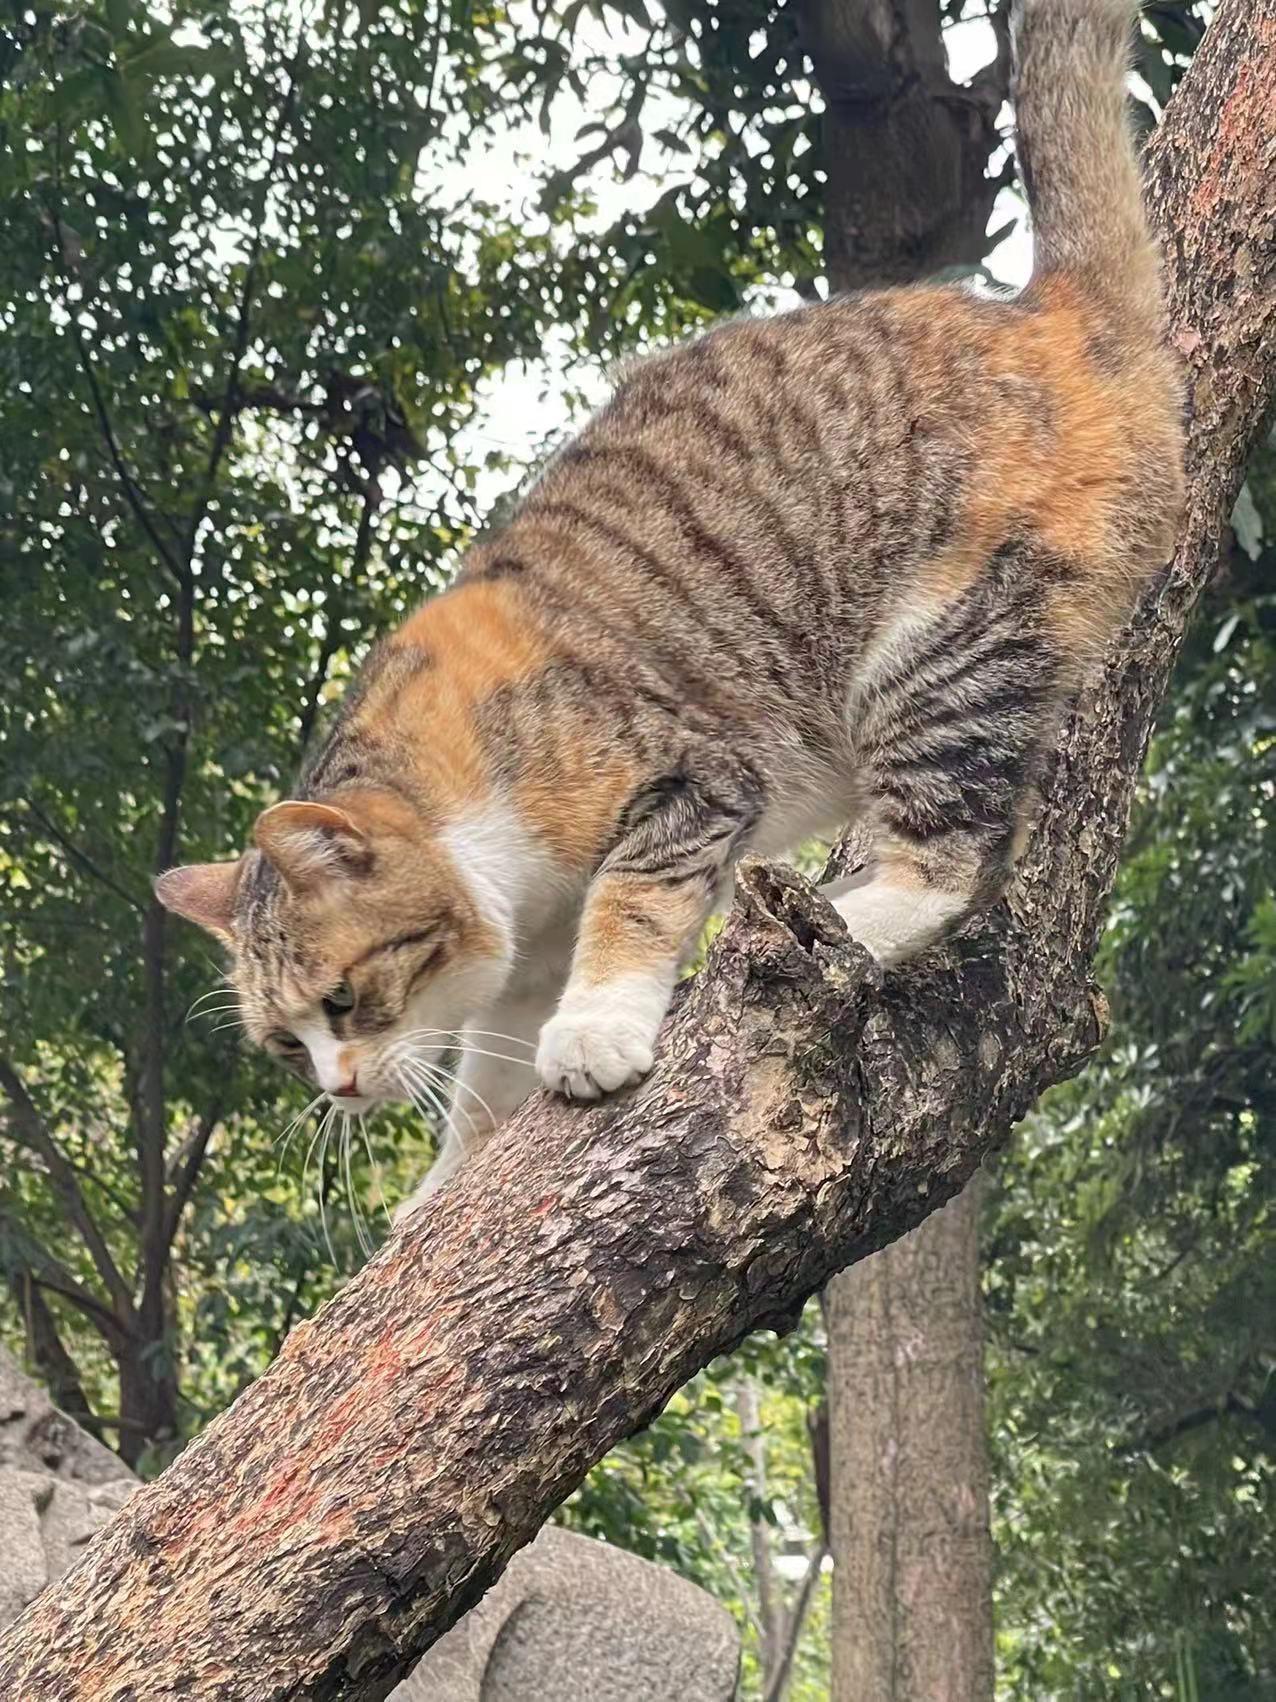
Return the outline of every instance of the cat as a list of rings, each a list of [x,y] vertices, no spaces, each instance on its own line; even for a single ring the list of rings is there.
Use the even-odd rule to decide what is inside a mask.
[[[763,320],[738,319],[637,366],[578,437],[552,461],[504,529],[472,546],[454,583],[375,647],[291,798],[263,811],[252,848],[235,862],[172,869],[157,881],[161,902],[224,941],[247,1033],[348,1110],[408,1096],[459,1036],[464,1056],[440,1157],[407,1209],[436,1189],[536,1085],[521,1046],[548,1088],[582,1100],[625,1087],[647,1073],[675,980],[744,849],[772,855],[854,818],[872,834],[869,864],[832,894],[851,934],[886,965],[903,962],[1002,893],[1031,821],[1036,780],[1066,704],[1169,551],[1182,496],[1179,375],[1165,344],[1157,252],[1145,221],[1123,87],[1136,7],[1131,0],[1019,0],[1014,15],[1019,150],[1036,231],[1034,277],[1015,300],[988,300],[956,285],[866,292]]]

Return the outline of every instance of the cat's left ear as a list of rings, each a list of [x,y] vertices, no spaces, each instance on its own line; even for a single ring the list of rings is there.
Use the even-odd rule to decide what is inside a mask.
[[[232,940],[234,902],[242,865],[238,860],[232,863],[213,863],[172,868],[155,879],[154,890],[162,905],[168,910],[197,924],[225,943]]]
[[[256,845],[289,885],[299,889],[334,875],[365,872],[371,861],[371,848],[367,836],[348,811],[323,803],[290,800],[270,807],[258,817],[254,831]]]

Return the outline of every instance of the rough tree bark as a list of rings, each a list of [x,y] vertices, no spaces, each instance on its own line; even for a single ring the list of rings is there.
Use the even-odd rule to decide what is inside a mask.
[[[1159,132],[1152,162],[1152,206],[1167,237],[1173,336],[1188,365],[1190,499],[1173,565],[1145,602],[1104,680],[1083,698],[1062,738],[1046,811],[1010,901],[956,946],[885,980],[849,942],[835,915],[796,876],[753,863],[742,869],[737,908],[667,1026],[654,1074],[632,1093],[591,1110],[534,1098],[475,1163],[313,1320],[295,1329],[274,1366],[154,1483],[141,1489],[81,1558],[0,1640],[0,1694],[32,1702],[214,1702],[383,1697],[419,1654],[467,1608],[607,1448],[651,1418],[693,1371],[755,1329],[780,1324],[836,1270],[894,1240],[951,1197],[1045,1087],[1077,1069],[1099,1041],[1106,1017],[1089,968],[1150,726],[1197,594],[1215,562],[1251,439],[1271,399],[1276,368],[1276,0],[1226,0]]]
[[[993,1691],[992,1561],[978,1279],[978,1199],[970,1187],[910,1234],[832,1280],[827,1291],[827,1381],[830,1424],[830,1540],[834,1561],[830,1648],[832,1702],[987,1702]],[[997,11],[997,55],[967,89],[949,78],[938,0],[807,0],[802,30],[824,100],[825,258],[831,285],[837,292],[903,281],[983,260],[992,203],[1012,168],[990,177],[989,161],[1002,142],[995,119],[1009,89],[1009,54],[1004,10]]]

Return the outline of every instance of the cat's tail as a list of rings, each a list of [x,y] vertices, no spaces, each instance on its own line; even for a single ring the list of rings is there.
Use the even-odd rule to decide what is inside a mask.
[[[1159,319],[1161,304],[1157,252],[1146,218],[1125,89],[1138,7],[1136,0],[1016,0],[1012,11],[1018,156],[1034,223],[1034,280],[1059,273],[1071,275],[1116,313],[1143,320],[1149,315]]]

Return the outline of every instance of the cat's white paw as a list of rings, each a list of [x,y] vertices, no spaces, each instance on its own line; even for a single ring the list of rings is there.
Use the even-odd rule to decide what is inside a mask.
[[[572,1099],[593,1099],[642,1078],[653,1066],[653,1037],[650,1024],[619,1015],[612,1000],[557,1013],[541,1031],[536,1062],[537,1071],[546,1086]]]

